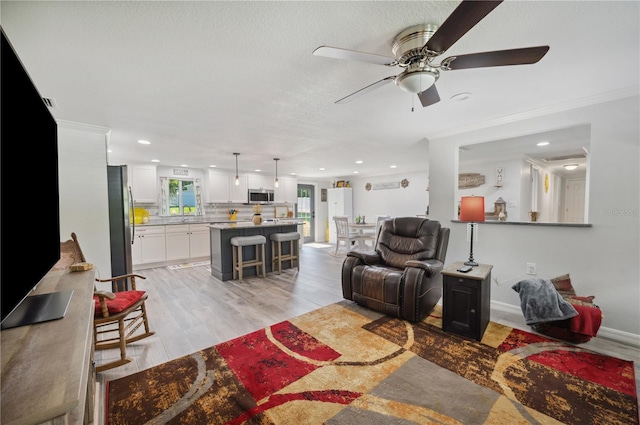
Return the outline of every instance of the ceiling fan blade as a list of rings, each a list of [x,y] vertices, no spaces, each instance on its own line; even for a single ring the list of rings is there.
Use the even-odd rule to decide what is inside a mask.
[[[351,60],[389,66],[395,66],[397,63],[395,59],[390,57],[374,54],[339,48],[327,46],[321,46],[314,50],[313,55],[337,59]]]
[[[465,0],[455,9],[427,42],[424,48],[440,54],[447,50],[459,39],[500,4],[503,0],[493,1],[487,1]]]
[[[344,104],[349,102],[371,91],[389,83],[390,82],[395,80],[396,76],[390,76],[378,81],[355,92],[335,102],[337,104]]]
[[[428,89],[418,94],[418,96],[421,102],[423,107],[429,106],[436,103],[440,101],[440,98],[437,90],[435,84]]]
[[[549,46],[538,46],[534,47],[495,51],[485,52],[463,55],[454,56],[444,59],[442,62],[444,70],[454,70],[474,68],[502,66],[532,64],[537,62],[549,51]]]

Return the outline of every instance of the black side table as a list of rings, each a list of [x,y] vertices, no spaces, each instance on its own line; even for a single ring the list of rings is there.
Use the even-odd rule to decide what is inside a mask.
[[[443,314],[442,329],[447,332],[452,332],[467,337],[481,340],[490,318],[490,286],[492,265],[480,264],[467,273],[458,272],[457,269],[465,265],[463,260],[451,264],[442,271],[443,279]]]

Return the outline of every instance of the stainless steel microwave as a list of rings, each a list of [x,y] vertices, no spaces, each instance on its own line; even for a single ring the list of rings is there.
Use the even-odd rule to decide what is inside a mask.
[[[274,191],[267,189],[248,189],[248,202],[251,204],[268,204],[274,202]]]

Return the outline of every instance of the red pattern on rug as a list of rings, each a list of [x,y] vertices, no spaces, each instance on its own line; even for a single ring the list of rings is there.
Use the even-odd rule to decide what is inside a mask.
[[[627,361],[599,354],[585,350],[575,351],[576,347],[567,343],[564,349],[548,350],[541,353],[528,355],[528,359],[572,375],[624,393],[634,397],[636,396],[634,363]],[[544,343],[562,344],[560,341],[533,334],[515,328],[497,349],[508,351],[533,344]]]
[[[220,344],[217,347],[219,353],[226,361],[230,369],[234,371],[238,379],[255,400],[260,400],[276,392],[311,372],[319,367],[310,363],[301,361],[289,356],[269,340],[264,329]],[[289,349],[306,357],[317,360],[335,360],[340,354],[316,339],[300,330],[288,322],[283,322],[270,327],[275,338]]]

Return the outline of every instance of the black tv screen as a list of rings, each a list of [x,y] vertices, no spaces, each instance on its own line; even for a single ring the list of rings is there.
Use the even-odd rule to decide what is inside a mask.
[[[1,241],[0,260],[1,312],[2,322],[29,294],[60,258],[60,243],[57,124],[2,29],[0,69],[0,122],[0,231]],[[27,228],[34,229],[27,233],[18,230]]]

